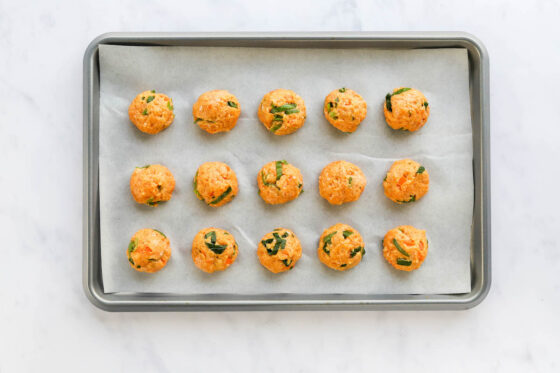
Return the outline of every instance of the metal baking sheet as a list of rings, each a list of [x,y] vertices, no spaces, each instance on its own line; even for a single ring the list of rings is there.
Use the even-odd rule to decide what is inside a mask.
[[[240,34],[229,35],[217,34],[114,34],[102,36],[90,44],[84,60],[85,105],[84,162],[84,199],[85,205],[84,230],[84,287],[92,302],[102,308],[116,311],[127,310],[262,309],[311,309],[340,308],[344,309],[381,308],[409,309],[442,308],[451,309],[471,307],[482,300],[489,287],[489,248],[486,244],[489,234],[489,221],[484,214],[489,212],[488,200],[485,196],[488,170],[487,157],[488,132],[487,113],[487,60],[484,49],[473,37],[465,34],[402,34],[361,33],[357,34],[270,34],[266,35]],[[99,87],[98,48],[99,44],[132,45],[228,46],[278,48],[431,48],[465,48],[469,56],[469,69],[473,134],[475,204],[472,235],[471,260],[471,292],[466,294],[406,295],[362,295],[328,294],[298,295],[294,294],[246,295],[202,295],[111,293],[104,293],[100,270],[98,164]],[[481,231],[477,238],[477,227]]]

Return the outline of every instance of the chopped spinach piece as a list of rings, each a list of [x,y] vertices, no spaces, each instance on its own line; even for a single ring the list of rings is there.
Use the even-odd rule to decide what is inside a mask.
[[[128,252],[129,254],[133,252],[136,248],[138,243],[138,241],[136,238],[135,240],[131,240],[128,246]]]
[[[153,198],[154,197],[150,197],[149,199],[148,197],[147,203],[146,201],[147,205],[152,206],[156,206],[158,201],[154,201]]]
[[[211,232],[207,232],[204,237],[205,239],[210,238],[211,243],[214,244],[216,243],[216,232],[214,231],[209,231]]]
[[[412,88],[402,88],[392,93],[388,93],[386,96],[386,106],[388,111],[391,112],[392,112],[392,105],[391,100],[392,96],[397,95],[406,91],[410,90]]]
[[[300,109],[288,109],[290,110],[286,110],[285,113],[287,115],[301,112],[298,110]]]
[[[138,167],[134,167],[140,169],[144,169],[150,167],[150,165],[144,165],[146,166]]]
[[[408,252],[403,249],[395,238],[393,238],[393,243],[394,245],[400,253],[408,257],[410,256]]]
[[[282,122],[283,120],[283,115],[279,114],[275,114],[273,119],[273,123],[274,121],[278,121]]]
[[[148,115],[148,111],[147,108],[145,108],[142,113],[144,115]]]
[[[220,202],[229,195],[232,191],[232,187],[231,186],[227,186],[229,187],[219,196],[210,202],[209,204],[212,205],[216,204]]]
[[[204,121],[204,119],[200,118],[196,118],[194,121],[195,124],[199,122],[200,121]]]
[[[272,109],[271,109],[270,113],[284,112],[288,110],[295,109],[297,106],[297,104],[293,103],[288,103],[290,104],[286,104],[279,106],[272,105]]]
[[[205,242],[205,245],[212,251],[216,254],[219,255],[223,253],[227,247],[227,245],[218,245],[207,242]]]
[[[398,90],[393,93],[392,95],[397,95],[407,91],[411,89],[412,88],[402,88]]]
[[[329,233],[328,235],[323,238],[323,246],[322,250],[328,255],[330,255],[330,250],[326,246],[332,243],[332,237],[338,232],[336,231],[333,232]]]
[[[289,259],[286,259],[282,260],[282,261],[286,267],[288,267],[292,264],[293,260]]]
[[[282,127],[282,123],[278,123],[280,124],[277,124],[271,127],[270,130],[270,131],[274,133],[275,132]]]
[[[339,92],[344,93],[347,89],[343,87],[344,88],[340,88],[339,91]]]
[[[383,180],[383,181],[387,181],[387,175],[386,175]]]
[[[336,112],[332,111],[328,113],[330,114],[329,115],[332,119],[337,120],[338,120],[338,116]]]
[[[408,201],[396,201],[399,203],[408,203],[415,202],[416,200],[416,196],[414,195],[412,195]]]
[[[397,258],[396,262],[397,262],[398,265],[405,266],[411,266],[412,263],[413,262],[402,258]]]
[[[151,90],[151,93],[156,93],[156,90]]]
[[[426,109],[428,106],[428,102],[424,102],[423,105]]]
[[[235,102],[231,101],[227,101],[227,105],[234,108],[238,108],[238,106]]]
[[[212,251],[216,254],[219,255],[223,253],[227,247],[227,245],[217,245],[216,242],[216,232],[214,231],[210,231],[205,234],[204,238],[206,239],[210,238],[210,242],[205,241],[205,245]]]
[[[266,248],[268,244],[272,243],[275,240],[272,238],[268,238],[270,239],[263,240],[262,239],[261,244]]]
[[[361,246],[356,248],[351,251],[350,256],[351,258],[355,256],[359,253],[364,251],[363,246],[362,248]]]
[[[155,96],[148,96],[146,102],[148,103],[152,102],[155,98]]]
[[[129,262],[133,265],[135,265],[134,261],[133,260],[130,255],[136,248],[138,243],[138,242],[137,238],[136,240],[131,240],[128,246],[127,255],[128,253],[128,258]]]
[[[200,199],[202,199],[202,197],[198,191],[197,188],[197,183],[198,169],[193,180],[193,189],[196,196]]]
[[[165,234],[158,230],[154,229],[153,230],[160,234],[165,238],[167,238]]]
[[[281,177],[283,174],[282,169],[282,165],[284,164],[288,164],[287,161],[283,160],[281,161],[277,161],[275,162],[276,168],[276,181],[278,181]]]
[[[327,244],[330,244],[333,236],[338,232],[336,231],[334,231],[323,238],[323,242]]]
[[[136,268],[138,268],[138,269],[142,267],[139,265],[137,265]]]
[[[172,106],[170,101],[167,101],[167,106],[169,110],[173,111],[174,109],[173,104]]]
[[[343,233],[343,237],[346,239],[347,238],[355,232],[348,230],[344,230]]]
[[[424,166],[420,166],[417,171],[416,173],[418,174],[422,174],[425,170]]]
[[[392,108],[391,99],[392,96],[389,92],[386,96],[386,107],[389,112],[392,112]]]
[[[352,185],[352,182],[353,178],[351,177],[349,177],[348,182],[349,185]]]
[[[327,105],[327,111],[329,112],[333,109],[334,105],[333,102],[328,102]]]
[[[273,247],[272,248],[266,247],[268,246],[264,245],[267,250],[267,253],[272,256],[277,254],[279,250],[284,249],[287,241],[281,237],[278,233],[274,232],[273,235],[275,243]],[[266,241],[261,241],[264,242]]]
[[[341,264],[340,267],[342,268],[347,266],[347,264]]]

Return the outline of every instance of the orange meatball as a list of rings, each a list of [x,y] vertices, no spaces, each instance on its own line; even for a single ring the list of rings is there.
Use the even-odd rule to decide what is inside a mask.
[[[303,99],[293,91],[284,89],[276,89],[266,94],[259,105],[258,114],[259,119],[268,130],[276,135],[285,135],[293,133],[303,126],[306,118],[306,107]]]
[[[192,245],[192,258],[195,265],[204,272],[211,273],[217,271],[222,271],[226,269],[236,260],[238,253],[238,246],[233,235],[227,231],[222,229],[211,227],[199,231],[194,237]]]
[[[319,240],[319,245],[317,251],[320,261],[328,267],[338,271],[344,271],[354,267],[359,264],[365,254],[365,245],[362,237],[358,231],[348,225],[339,223],[330,227],[324,231]]]
[[[149,165],[141,167],[136,167],[131,176],[130,181],[130,189],[133,197],[136,202],[154,207],[158,205],[158,202],[161,202],[170,200],[175,187],[175,180],[173,174],[164,166],[155,164],[157,165]]]
[[[384,113],[387,124],[394,129],[406,130],[411,132],[419,130],[427,121],[430,111],[427,99],[421,92],[415,89],[402,87],[394,89],[392,93],[387,93],[384,105]]]
[[[171,251],[169,239],[160,231],[152,229],[141,229],[134,234],[130,241],[127,251],[128,260],[132,268],[138,271],[152,273],[160,270],[165,267],[171,255]]]
[[[130,105],[128,111],[131,122],[142,132],[150,134],[156,134],[170,126],[173,121],[175,116],[173,111],[174,109],[172,100],[167,95],[160,93],[156,93],[154,89],[151,91],[145,91],[136,96]]]
[[[209,133],[213,134],[221,132],[227,132],[234,128],[241,113],[241,107],[239,102],[234,95],[225,90],[212,90],[202,94],[195,103],[192,110],[194,122],[202,129]]]
[[[395,268],[404,271],[411,271],[419,268],[423,262],[427,255],[428,249],[428,241],[424,230],[417,229],[413,226],[403,225],[390,230],[386,234],[383,241],[383,257]]]
[[[386,196],[393,201],[400,204],[414,202],[422,198],[429,191],[429,175],[426,169],[418,163],[409,159],[405,159],[394,162],[387,174],[383,182],[384,191]]]

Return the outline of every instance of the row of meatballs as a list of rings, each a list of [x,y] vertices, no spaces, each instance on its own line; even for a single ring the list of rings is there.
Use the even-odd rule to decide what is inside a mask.
[[[303,99],[291,89],[277,89],[265,94],[258,108],[258,118],[268,131],[276,135],[287,135],[293,133],[303,126],[306,118],[306,107]],[[229,131],[234,128],[241,113],[241,106],[236,96],[225,90],[212,90],[202,94],[195,103],[192,110],[194,123],[207,132],[212,134]],[[386,122],[392,128],[398,130],[417,131],[426,123],[431,109],[426,98],[419,90],[406,87],[400,87],[387,94],[383,106]],[[153,90],[143,92],[136,96],[129,107],[129,119],[140,131],[150,134],[156,134],[170,126],[175,118],[173,100],[166,95]],[[364,99],[355,91],[345,88],[332,90],[325,98],[323,110],[326,120],[341,132],[354,133],[367,114],[367,105]]]
[[[320,237],[317,252],[319,260],[329,268],[339,271],[345,271],[358,265],[366,253],[364,241],[360,233],[349,225],[339,223],[325,230]],[[233,235],[226,230],[210,227],[200,231],[194,236],[191,252],[193,263],[201,270],[208,273],[225,270],[235,261],[239,253],[238,245]],[[384,258],[396,269],[404,271],[411,271],[419,268],[427,256],[428,244],[425,231],[406,225],[389,230],[382,241]],[[170,241],[163,232],[153,229],[140,229],[131,239],[126,253],[131,267],[141,272],[154,273],[165,267],[171,256]],[[257,254],[260,262],[265,268],[274,273],[284,272],[292,269],[301,257],[302,249],[299,239],[292,230],[284,228],[277,228],[263,236],[258,245]]]
[[[365,175],[359,167],[347,161],[335,161],[324,167],[319,177],[319,191],[321,196],[331,204],[337,205],[358,200],[366,186],[367,182]],[[257,182],[261,198],[268,204],[282,204],[298,198],[303,192],[303,176],[299,169],[285,160],[268,162],[258,173]],[[382,182],[386,197],[399,204],[414,202],[423,197],[429,191],[429,175],[425,167],[410,159],[395,161]],[[238,193],[238,182],[235,172],[224,162],[206,162],[199,167],[194,177],[193,187],[196,197],[212,207],[219,207],[231,201]],[[135,202],[155,207],[161,202],[170,200],[175,186],[174,176],[169,169],[161,165],[149,165],[135,168],[130,179],[130,189]]]

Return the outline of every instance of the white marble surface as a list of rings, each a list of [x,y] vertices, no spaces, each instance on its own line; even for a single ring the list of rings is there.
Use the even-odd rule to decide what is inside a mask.
[[[560,5],[558,1],[432,1],[286,1],[282,3],[227,1],[67,1],[37,2],[0,0],[0,86],[4,92],[0,102],[0,152],[3,162],[0,177],[0,225],[2,232],[0,283],[0,372],[57,371],[236,371],[240,372],[287,371],[402,371],[415,369],[434,371],[558,371],[560,289],[558,245],[559,126],[557,93],[560,82]],[[491,59],[493,286],[487,299],[478,307],[464,312],[381,312],[131,313],[111,314],[95,309],[86,299],[81,288],[82,144],[82,58],[85,47],[96,35],[109,31],[145,31],[461,30],[476,34],[487,46]]]

